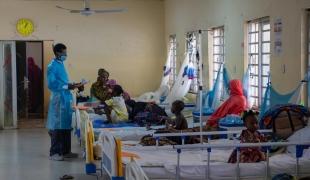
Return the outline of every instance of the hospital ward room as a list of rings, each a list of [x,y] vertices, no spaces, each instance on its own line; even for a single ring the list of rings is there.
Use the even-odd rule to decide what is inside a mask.
[[[310,180],[310,0],[0,0],[0,180]]]

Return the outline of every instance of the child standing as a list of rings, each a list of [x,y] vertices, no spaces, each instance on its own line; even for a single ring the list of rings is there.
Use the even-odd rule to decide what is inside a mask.
[[[116,123],[121,122],[128,121],[128,113],[125,102],[123,96],[122,98],[123,91],[122,87],[118,85],[115,85],[112,90],[112,98],[104,102],[105,106],[105,111],[108,121],[112,123]]]
[[[266,142],[266,138],[261,134],[258,131],[258,112],[257,112],[251,110],[243,112],[242,118],[244,122],[246,129],[242,131],[241,136],[240,134],[241,143],[255,143]],[[248,148],[241,148],[240,151],[240,162],[243,163],[251,163],[256,162],[265,161],[265,154],[261,151],[259,147],[250,147]],[[228,161],[230,163],[236,163],[237,161],[237,152],[238,151],[234,150],[231,155]]]

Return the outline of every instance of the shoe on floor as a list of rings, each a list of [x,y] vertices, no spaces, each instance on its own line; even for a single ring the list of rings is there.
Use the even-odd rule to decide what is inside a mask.
[[[55,154],[51,156],[50,155],[49,159],[55,161],[64,161],[64,157],[59,155],[60,154]]]
[[[60,176],[60,180],[70,180],[74,179],[74,177],[70,175],[65,175],[61,177]]]
[[[66,154],[65,153],[64,158],[78,158],[78,154],[76,153],[71,153],[73,152]]]

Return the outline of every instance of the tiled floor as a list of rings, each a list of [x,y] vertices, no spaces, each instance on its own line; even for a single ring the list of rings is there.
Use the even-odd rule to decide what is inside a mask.
[[[68,174],[75,176],[75,180],[93,180],[97,179],[93,176],[86,175],[84,169],[84,160],[80,158],[73,160],[61,162],[49,161],[48,156],[49,148],[50,144],[50,140],[46,129],[22,129],[18,130],[0,130],[0,180],[57,180],[61,175]],[[81,152],[76,140],[73,137],[72,142],[73,152]]]
[[[44,119],[19,119],[18,122],[18,128],[23,129],[27,129],[40,128],[44,128],[46,123],[45,123]]]

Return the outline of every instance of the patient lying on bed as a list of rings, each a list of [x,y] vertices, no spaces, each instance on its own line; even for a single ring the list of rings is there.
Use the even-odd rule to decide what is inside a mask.
[[[245,111],[242,116],[242,118],[246,127],[247,128],[241,132],[240,139],[241,143],[256,143],[263,142],[267,141],[265,137],[261,134],[259,133],[258,128],[258,124],[257,120],[258,112],[255,112],[251,110],[247,111]],[[249,163],[256,162],[265,161],[265,154],[261,151],[259,147],[253,147],[249,148],[241,148],[240,151],[240,158],[239,158],[241,163]],[[238,151],[234,150],[231,155],[228,161],[230,163],[236,163],[237,161],[237,152]]]

